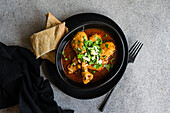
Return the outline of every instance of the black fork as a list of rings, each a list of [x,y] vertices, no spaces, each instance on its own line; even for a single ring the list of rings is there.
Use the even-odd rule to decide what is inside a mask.
[[[136,41],[130,49],[129,52],[129,58],[128,63],[133,63],[134,62],[136,57],[143,45],[141,42],[137,41]],[[114,88],[111,89],[110,92],[109,91],[105,98],[100,107],[99,108],[99,109],[102,113],[108,100],[111,94],[115,87],[114,85]]]
[[[134,62],[136,57],[143,45],[141,42],[137,41],[136,41],[130,49],[129,52],[129,61],[127,62],[132,63]]]

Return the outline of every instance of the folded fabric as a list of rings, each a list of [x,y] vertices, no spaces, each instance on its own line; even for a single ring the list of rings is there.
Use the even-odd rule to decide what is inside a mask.
[[[54,97],[52,89],[48,80],[44,80],[43,77],[40,77],[40,71],[41,59],[36,60],[35,56],[33,54],[30,50],[21,47],[15,46],[5,46],[4,44],[0,43],[0,109],[6,108],[14,105],[19,104],[20,113],[72,113],[75,111],[71,110],[66,110],[66,111],[61,109],[54,100]]]

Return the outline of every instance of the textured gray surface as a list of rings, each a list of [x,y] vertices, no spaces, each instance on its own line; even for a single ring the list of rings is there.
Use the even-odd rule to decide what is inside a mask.
[[[123,77],[115,89],[105,109],[104,113],[170,113],[170,0],[76,0],[28,0],[0,0],[0,41],[8,45],[18,45],[23,47],[30,48],[29,40],[29,36],[36,32],[41,30],[45,28],[45,18],[44,14],[48,11],[55,15],[58,19],[62,20],[70,16],[78,13],[87,12],[93,12],[103,14],[111,18],[121,27],[125,34],[127,38],[130,47],[136,40],[143,41],[144,45],[134,64],[129,64],[125,73]],[[75,113],[99,113],[98,107],[101,103],[105,96],[89,100],[78,100],[64,94],[57,88],[52,85],[57,103],[64,108],[71,108],[75,110]],[[2,113],[19,113],[18,106],[14,106],[0,111]],[[45,77],[45,73],[42,68],[41,74]]]

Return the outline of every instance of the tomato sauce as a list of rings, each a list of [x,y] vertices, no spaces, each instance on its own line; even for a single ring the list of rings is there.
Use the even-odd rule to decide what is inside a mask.
[[[72,48],[71,45],[71,41],[69,41],[66,45],[64,49],[64,53],[65,57],[64,59],[64,56],[62,56],[62,62],[65,74],[72,80],[76,82],[80,83],[84,82],[82,80],[81,70],[79,70],[73,73],[74,74],[69,74],[67,68],[67,67],[72,61],[72,60],[76,54]],[[115,42],[113,38],[112,38],[110,34],[109,34],[105,31],[101,29],[92,28],[90,29],[86,29],[84,32],[87,34],[88,38],[92,35],[97,33],[98,34],[101,36],[103,42],[104,41],[113,42],[115,45]],[[91,72],[93,74],[93,78],[91,82],[93,82],[101,79],[105,76],[106,76],[109,71],[104,67],[102,70],[98,71],[97,70],[94,74],[92,69],[88,71]],[[113,68],[116,62],[117,58],[117,49],[116,49],[113,54],[113,55],[110,56],[108,60],[109,60],[108,64],[113,65]],[[111,63],[111,58],[112,60],[114,57],[114,59]],[[66,60],[65,60],[66,57],[68,59]]]

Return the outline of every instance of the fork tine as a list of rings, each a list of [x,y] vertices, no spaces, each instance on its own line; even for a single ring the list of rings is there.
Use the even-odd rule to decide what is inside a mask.
[[[130,53],[133,48],[134,50],[134,47],[138,41],[139,40],[137,40],[130,49],[129,51]]]
[[[135,47],[135,48],[131,54],[130,54],[133,58],[136,52],[137,52],[141,45],[141,43],[139,41],[138,43]]]
[[[135,43],[131,48],[132,48],[130,52],[129,50],[129,53],[132,57],[132,53],[133,55],[134,53],[138,47],[140,43],[137,41]]]
[[[143,45],[142,43],[139,48],[135,54],[134,57],[134,60],[142,47]]]
[[[142,44],[143,43],[138,42],[138,43],[134,51],[133,52],[132,54],[131,52],[131,56],[134,57],[136,53]]]

